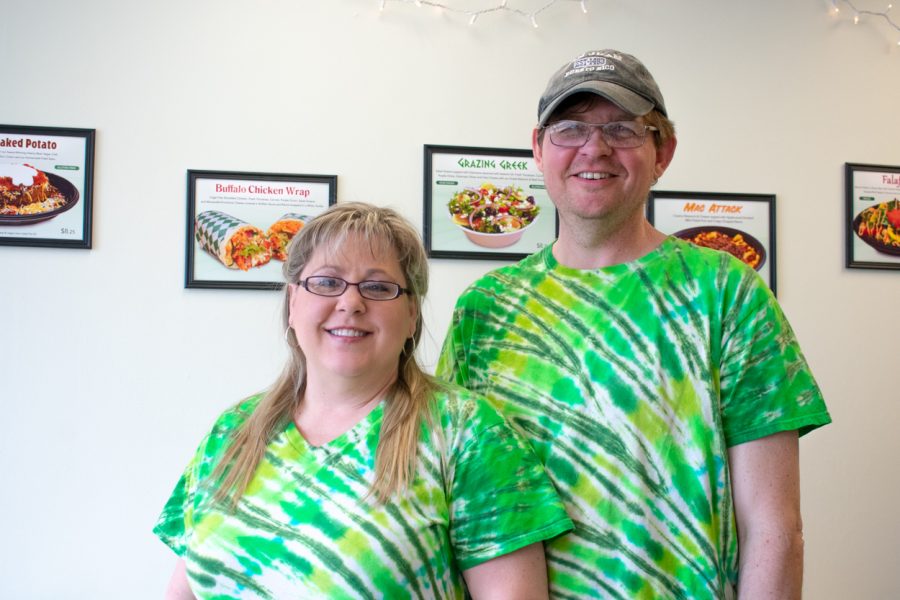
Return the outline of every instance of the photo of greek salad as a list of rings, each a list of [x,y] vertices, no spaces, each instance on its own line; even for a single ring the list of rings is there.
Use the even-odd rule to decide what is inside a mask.
[[[500,234],[514,232],[525,228],[534,221],[540,211],[533,196],[525,196],[521,187],[513,186],[498,187],[491,183],[485,183],[478,189],[467,188],[454,193],[448,205],[450,215],[454,223],[470,231],[487,234]]]

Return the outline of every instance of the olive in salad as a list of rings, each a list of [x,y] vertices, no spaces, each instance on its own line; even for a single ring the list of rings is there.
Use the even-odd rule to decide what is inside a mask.
[[[532,223],[540,211],[533,196],[525,196],[521,187],[513,186],[498,187],[490,183],[485,183],[479,189],[467,188],[455,193],[448,204],[451,217],[455,223],[467,229],[481,233],[506,233],[520,230]]]

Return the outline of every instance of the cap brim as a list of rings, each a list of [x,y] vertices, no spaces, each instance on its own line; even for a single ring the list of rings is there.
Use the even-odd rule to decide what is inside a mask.
[[[554,111],[563,101],[574,94],[585,92],[602,96],[634,116],[642,116],[650,112],[654,107],[653,102],[619,85],[603,81],[588,81],[577,84],[553,100],[543,111],[539,116],[538,127],[543,126]]]

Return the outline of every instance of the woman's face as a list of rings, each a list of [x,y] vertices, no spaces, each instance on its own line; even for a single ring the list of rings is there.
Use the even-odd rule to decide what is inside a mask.
[[[330,297],[313,294],[298,284],[292,284],[290,290],[289,321],[306,361],[308,378],[329,377],[381,387],[394,380],[397,376],[399,356],[405,343],[415,332],[417,313],[416,303],[405,293],[392,300],[374,300],[363,298],[356,286],[348,286],[342,295]],[[356,236],[351,236],[335,251],[316,250],[301,273],[300,281],[312,276],[336,277],[352,283],[372,280],[396,283],[406,289],[407,284],[395,252],[381,249]]]

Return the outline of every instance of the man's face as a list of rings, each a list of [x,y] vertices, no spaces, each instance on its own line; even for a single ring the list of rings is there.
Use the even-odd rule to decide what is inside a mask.
[[[648,134],[641,146],[633,148],[611,148],[604,141],[598,129],[594,129],[590,138],[582,147],[575,148],[555,146],[551,141],[549,134],[545,131],[542,142],[538,142],[538,130],[533,131],[533,148],[536,164],[543,174],[548,194],[559,211],[563,227],[577,224],[595,225],[614,230],[643,217],[643,205],[653,184],[663,173],[671,160],[675,146],[674,137],[657,150],[652,134]],[[553,120],[575,120],[598,124],[617,121],[642,120],[627,113],[607,100],[597,97],[586,110],[554,116]]]

